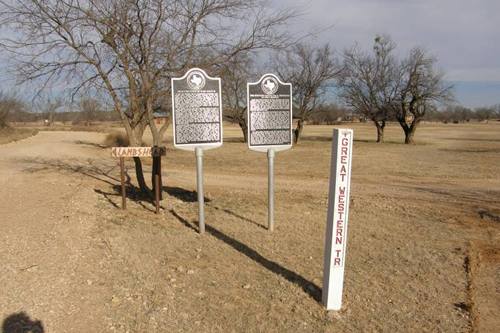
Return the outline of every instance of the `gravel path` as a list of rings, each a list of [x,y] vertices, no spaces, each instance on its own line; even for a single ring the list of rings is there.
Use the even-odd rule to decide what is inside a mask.
[[[102,135],[94,133],[54,132],[42,132],[37,135],[22,141],[0,146],[0,317],[8,323],[8,317],[23,312],[32,319],[40,320],[46,332],[98,332],[103,330],[103,320],[95,321],[88,318],[102,318],[105,294],[87,293],[85,289],[91,287],[94,277],[100,274],[95,264],[98,254],[91,245],[93,231],[96,227],[96,219],[92,212],[96,196],[90,187],[82,186],[86,180],[60,171],[54,161],[62,166],[66,160],[72,164],[85,163],[96,156],[83,144],[76,144],[75,137],[82,141],[97,142],[102,141]]]

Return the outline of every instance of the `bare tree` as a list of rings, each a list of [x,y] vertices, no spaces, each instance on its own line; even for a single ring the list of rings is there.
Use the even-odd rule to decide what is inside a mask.
[[[499,119],[500,121],[500,104],[497,104],[493,106],[492,107],[494,113],[493,117],[496,117],[498,121]]]
[[[63,106],[63,101],[61,97],[46,96],[38,100],[38,107],[39,111],[43,114],[45,121],[46,126],[52,126],[55,120],[55,116],[57,111]]]
[[[333,78],[339,74],[339,67],[328,44],[321,47],[316,48],[303,44],[297,44],[283,56],[279,57],[275,65],[277,72],[281,79],[292,83],[293,91],[294,116],[297,120],[297,125],[294,131],[294,137],[295,143],[297,143],[304,127],[304,122],[309,120],[311,116],[316,109],[323,101],[323,97]]]
[[[143,134],[147,126],[151,130],[154,145],[160,145],[168,124],[158,128],[154,122],[153,111],[159,100],[168,96],[170,92],[170,78],[181,74],[194,65],[210,70],[240,54],[263,48],[282,47],[289,42],[288,37],[280,28],[294,14],[289,11],[271,12],[262,6],[259,0],[22,0],[15,1],[0,0],[0,24],[17,30],[16,39],[5,39],[0,42],[5,49],[15,54],[18,62],[17,70],[22,82],[42,79],[45,86],[59,79],[66,80],[70,77],[75,83],[71,93],[76,94],[81,90],[106,91],[115,111],[119,114],[131,145],[142,145]],[[134,158],[139,186],[143,190],[147,190],[140,158]]]
[[[423,49],[419,48],[415,48],[410,51],[409,56],[401,62],[401,81],[403,82],[399,94],[399,104],[396,110],[395,115],[405,134],[405,143],[409,144],[413,143],[414,134],[418,125],[428,111],[436,107],[435,103],[451,101],[452,99],[451,85],[446,85],[443,81],[443,74],[435,69],[436,59],[427,55]]]
[[[224,105],[223,112],[226,119],[239,125],[243,134],[244,142],[247,142],[247,116],[246,112],[247,108],[246,103],[246,90],[247,80],[253,73],[253,60],[247,55],[240,55],[225,63],[220,70],[220,74],[222,78],[222,96]]]
[[[392,55],[396,45],[388,36],[377,36],[375,39],[372,54],[363,52],[356,46],[344,52],[343,70],[339,76],[337,82],[340,89],[340,96],[348,106],[352,107],[356,112],[372,121],[376,127],[377,131],[377,142],[380,143],[384,141],[384,130],[387,122],[390,118],[397,101],[399,89],[401,85],[401,79],[400,72],[396,58]]]
[[[474,110],[461,105],[448,104],[440,108],[434,108],[429,110],[425,113],[424,120],[436,120],[445,123],[453,122],[454,123],[465,122],[471,119],[475,119],[476,117]]]
[[[488,122],[489,120],[495,116],[495,111],[494,107],[490,107],[482,106],[484,107],[479,107],[474,109],[475,117],[478,121],[484,121]]]
[[[79,104],[79,109],[80,113],[78,117],[82,120],[86,126],[89,126],[93,120],[95,120],[97,113],[101,111],[101,105],[99,101],[97,99],[88,97],[85,97],[80,99]]]
[[[18,113],[25,111],[25,106],[23,102],[19,98],[12,94],[8,94],[0,91],[0,130],[9,127],[8,119],[10,115]]]
[[[332,103],[320,105],[311,117],[312,124],[323,124],[332,125],[336,124],[340,121],[350,120],[351,118],[348,110],[340,107],[335,104]]]

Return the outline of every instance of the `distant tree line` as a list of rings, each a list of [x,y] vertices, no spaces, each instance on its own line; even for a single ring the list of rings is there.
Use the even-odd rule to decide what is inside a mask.
[[[482,122],[487,122],[491,120],[500,121],[500,104],[495,105],[470,108],[460,105],[446,105],[428,110],[422,120],[434,122],[451,123]],[[331,103],[319,105],[310,118],[309,124],[319,125],[317,124],[334,125],[343,122],[357,121],[364,122],[371,120],[360,112],[356,112],[354,109]],[[399,122],[395,115],[389,115],[386,120],[388,122]]]
[[[323,124],[326,125],[336,125],[342,122],[351,121],[357,121],[360,119],[352,110],[334,103],[325,103],[316,107],[315,112],[311,116],[309,122],[310,124],[317,125]]]
[[[424,119],[428,121],[437,121],[445,123],[462,123],[472,121],[486,122],[493,119],[496,120],[500,120],[500,104],[490,106],[486,106],[474,108],[470,108],[459,105],[450,105],[443,107],[438,110],[432,110],[425,115]]]
[[[79,110],[75,110],[71,111],[62,111],[51,113],[47,112],[43,112],[21,111],[9,114],[8,121],[11,122],[38,122],[47,120],[47,125],[50,126],[57,122],[68,124],[89,126],[98,122],[109,121],[120,121],[119,117],[113,111],[97,111],[89,115]],[[53,119],[51,124],[48,119]]]
[[[0,91],[0,127],[7,127],[9,122],[33,122],[48,121],[47,125],[51,126],[55,122],[70,123],[74,125],[83,125],[88,126],[98,122],[109,121],[120,121],[119,115],[111,110],[106,110],[102,103],[95,99],[87,97],[82,98],[66,110],[62,109],[63,103],[59,100],[53,100],[49,98],[35,105],[31,105],[13,94],[4,93]],[[487,122],[491,120],[500,120],[500,104],[495,105],[470,108],[460,105],[447,105],[427,111],[422,120],[446,123],[463,123],[472,121],[481,122]],[[239,124],[246,140],[247,129],[246,124],[246,110],[244,88],[238,89],[239,85],[246,88],[246,77],[242,75],[236,75],[225,82],[223,92],[224,120]],[[334,125],[344,122],[364,122],[369,120],[364,114],[353,109],[334,103],[319,103],[307,118],[308,123],[314,125]],[[397,122],[395,115],[387,117],[387,121]]]
[[[101,103],[97,100],[92,98],[86,97],[81,98],[77,103],[72,105],[67,108],[63,108],[64,104],[62,99],[56,98],[46,98],[33,105],[27,102],[13,94],[2,93],[0,90],[0,127],[5,127],[11,122],[37,122],[42,121],[46,125],[50,126],[55,122],[70,123],[74,125],[90,125],[94,122],[109,121],[120,121],[119,116],[110,110],[105,110]]]

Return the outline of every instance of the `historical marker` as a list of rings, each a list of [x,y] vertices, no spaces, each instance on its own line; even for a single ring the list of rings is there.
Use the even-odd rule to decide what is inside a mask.
[[[346,250],[349,203],[351,172],[352,154],[353,132],[351,129],[334,129],[333,136],[331,166],[326,233],[325,242],[323,287],[322,292],[322,301],[328,310],[341,310],[342,296]]]
[[[274,74],[264,74],[258,82],[247,84],[248,132],[248,142],[249,148],[253,150],[266,152],[271,148],[277,151],[291,148],[292,142],[292,87],[290,83],[283,83]]]
[[[273,232],[274,226],[274,160],[275,152],[291,148],[292,144],[292,84],[281,82],[278,77],[273,74],[264,74],[258,82],[251,83],[247,83],[247,108],[248,130],[248,145],[251,150],[263,152],[267,152],[268,160],[268,229]]]
[[[221,82],[220,78],[214,78],[210,77],[202,70],[197,68],[193,68],[180,78],[172,78],[172,106],[174,147],[187,150],[194,150],[198,147],[209,148],[214,148],[222,145],[222,121]]]
[[[171,83],[172,99],[173,133],[174,145],[176,148],[195,151],[197,166],[197,190],[199,206],[199,232],[203,234],[205,230],[204,215],[203,174],[203,150],[221,146],[223,141],[222,120],[221,79],[209,77],[202,69],[193,68],[180,78],[172,78]]]

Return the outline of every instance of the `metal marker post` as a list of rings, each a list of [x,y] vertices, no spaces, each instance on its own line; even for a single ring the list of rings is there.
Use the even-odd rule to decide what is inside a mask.
[[[183,77],[171,79],[172,115],[173,143],[175,148],[192,151],[195,151],[197,168],[197,192],[199,207],[199,234],[205,233],[203,179],[203,150],[215,148],[222,146],[223,142],[221,79],[208,76],[206,72],[198,68],[191,68]]]
[[[125,177],[124,172],[125,174],[124,161],[124,157],[120,157],[120,168],[121,186],[122,204],[122,209],[125,210],[126,208],[126,196],[125,181]]]
[[[247,131],[248,145],[249,149],[260,152],[266,152],[268,159],[268,232],[274,231],[274,158],[276,152],[286,150],[292,148],[292,85],[281,81],[276,75],[269,73],[264,75],[256,82],[247,82],[247,116],[248,122]]]
[[[274,149],[270,148],[267,152],[268,160],[268,230],[273,232],[274,228],[274,159],[275,153]]]
[[[331,165],[328,205],[327,224],[325,242],[323,287],[322,292],[322,301],[328,310],[340,310],[342,303],[342,296],[344,276],[349,208],[350,185],[351,173],[352,153],[353,131],[350,129],[334,129],[333,135]]]
[[[195,151],[197,163],[197,192],[199,207],[199,233],[202,234],[205,232],[204,209],[204,205],[203,182],[203,149],[200,147],[195,147]]]

